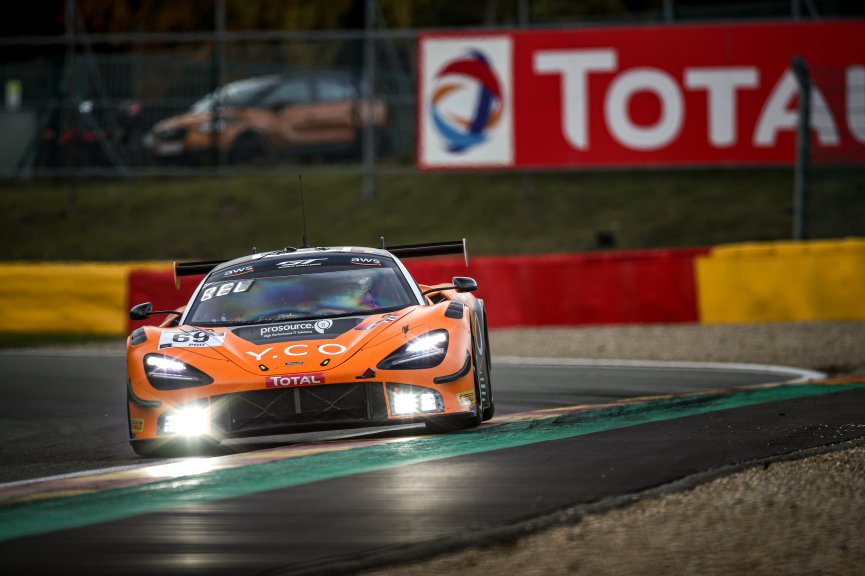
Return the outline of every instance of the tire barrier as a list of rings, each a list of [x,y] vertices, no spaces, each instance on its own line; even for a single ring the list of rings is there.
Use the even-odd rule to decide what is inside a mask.
[[[480,257],[471,259],[468,269],[459,257],[406,261],[406,266],[420,283],[448,282],[453,276],[473,276],[479,283],[478,297],[485,299],[491,327],[663,323],[744,323],[823,320],[865,320],[865,238],[830,241],[755,243],[702,248],[524,256]],[[128,309],[138,302],[151,301],[156,309],[173,309],[185,304],[202,277],[183,277],[180,289],[175,289],[170,263],[65,264],[53,263],[0,263],[0,331],[111,334],[123,334],[146,322],[129,322]],[[155,316],[146,323],[159,324],[165,316]]]
[[[7,263],[0,265],[0,331],[30,333],[120,334],[127,329],[127,316],[125,312],[130,264],[75,263]]]
[[[707,253],[709,249],[677,249],[513,257],[480,257],[472,259],[467,270],[462,259],[419,260],[406,262],[406,266],[419,282],[447,281],[454,276],[473,276],[479,284],[478,297],[485,299],[491,327],[642,323],[680,323],[698,321],[693,264],[695,256]]]
[[[852,320],[865,320],[865,238],[833,241],[758,243],[717,247],[708,255],[697,257],[696,271],[700,321],[706,323],[741,323]]]
[[[131,270],[129,276],[129,289],[126,310],[139,303],[148,301],[153,303],[155,310],[171,310],[185,305],[204,276],[190,276],[181,278],[180,288],[175,287],[171,263],[160,269],[139,269]],[[142,325],[159,325],[164,319],[165,315],[156,315],[144,321],[128,321],[127,330],[130,332]]]

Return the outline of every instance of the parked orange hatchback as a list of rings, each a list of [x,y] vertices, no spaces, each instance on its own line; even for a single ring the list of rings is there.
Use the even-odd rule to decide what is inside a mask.
[[[272,75],[250,78],[230,83],[193,104],[188,112],[158,122],[145,138],[145,145],[157,159],[165,161],[194,162],[212,160],[215,144],[223,161],[239,163],[273,160],[284,156],[315,157],[345,157],[357,155],[364,124],[369,117],[378,132],[387,124],[387,111],[383,102],[362,100],[348,75],[334,72],[312,72],[287,76]]]

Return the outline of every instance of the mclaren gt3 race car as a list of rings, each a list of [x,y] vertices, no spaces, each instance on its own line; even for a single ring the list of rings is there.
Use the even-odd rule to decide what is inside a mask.
[[[289,249],[252,255],[225,262],[175,263],[175,276],[207,273],[186,306],[177,310],[154,312],[149,302],[134,306],[129,317],[142,320],[153,314],[168,314],[160,326],[146,326],[131,332],[127,345],[129,431],[132,448],[141,455],[216,443],[223,439],[309,430],[424,422],[433,432],[472,427],[493,416],[494,408],[490,377],[490,358],[483,302],[469,293],[478,287],[472,278],[454,277],[452,284],[429,286],[417,284],[397,256],[408,257],[465,252],[465,241],[375,249],[348,247]]]

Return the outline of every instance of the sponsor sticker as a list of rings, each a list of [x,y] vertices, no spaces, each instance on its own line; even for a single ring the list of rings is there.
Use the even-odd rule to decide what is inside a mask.
[[[381,266],[381,261],[376,258],[354,257],[350,259],[351,264],[367,266]]]
[[[259,332],[260,337],[267,339],[277,336],[287,335],[288,336],[311,334],[315,328],[316,325],[311,322],[299,322],[295,323],[289,323],[260,327]],[[324,331],[315,330],[322,334]]]
[[[466,392],[458,393],[457,398],[460,405],[465,406],[470,406],[474,404],[474,391],[468,391]]]
[[[371,330],[384,323],[391,323],[399,319],[400,316],[397,314],[389,314],[384,316],[377,320],[370,322],[370,320],[365,321],[354,328],[357,330]]]
[[[254,271],[253,265],[247,265],[245,266],[228,270],[223,273],[223,277],[225,278],[238,276],[250,273]]]
[[[283,355],[291,357],[299,357],[309,355],[310,344],[300,343],[287,346],[281,351]],[[348,351],[348,347],[335,343],[327,343],[316,346],[319,354],[334,355],[341,355]],[[261,352],[246,351],[246,353],[254,358],[260,363],[266,355],[275,359],[279,359],[279,354],[273,354],[280,351],[278,349],[274,350],[274,347],[269,347]],[[286,365],[292,365],[287,362]],[[326,362],[321,365],[326,365]]]
[[[144,428],[144,420],[137,418],[130,418],[130,428],[133,433],[139,433],[143,432]]]
[[[176,348],[222,347],[226,336],[226,332],[213,332],[190,330],[164,330],[161,334],[157,349]]]
[[[325,384],[325,373],[320,372],[318,373],[301,374],[284,376],[273,376],[265,378],[265,384],[267,388],[282,388],[321,384]]]
[[[226,282],[214,285],[207,288],[203,291],[200,300],[202,302],[209,300],[215,297],[221,297],[229,294],[233,294],[245,292],[249,289],[254,282],[254,280],[241,280],[243,281],[231,282]]]
[[[280,262],[276,264],[277,268],[283,269],[290,268],[296,268],[316,266],[321,266],[328,258],[317,258],[315,259],[291,260]]]
[[[233,330],[234,334],[243,339],[256,344],[266,344],[272,342],[281,342],[299,340],[333,339],[359,325],[361,318],[349,318],[327,319],[299,321],[237,328]]]

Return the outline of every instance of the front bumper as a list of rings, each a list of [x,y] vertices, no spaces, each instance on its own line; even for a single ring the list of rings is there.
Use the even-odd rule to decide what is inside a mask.
[[[379,382],[357,382],[353,383],[248,391],[211,397],[211,421],[216,435],[222,437],[235,437],[320,426],[331,427],[388,423],[388,411],[383,385]]]
[[[223,439],[327,429],[381,426],[424,421],[429,418],[472,412],[476,409],[471,388],[454,393],[463,384],[455,383],[447,386],[407,384],[375,381],[354,382],[284,388],[248,390],[200,397],[193,401],[180,404],[144,407],[130,400],[130,438],[134,440],[150,438],[168,438],[177,436],[169,422],[171,415],[191,405],[207,408],[209,415],[209,429],[206,435],[215,439]],[[404,397],[414,394],[418,397],[417,410],[406,412]],[[403,396],[403,402],[396,401],[398,394]]]

